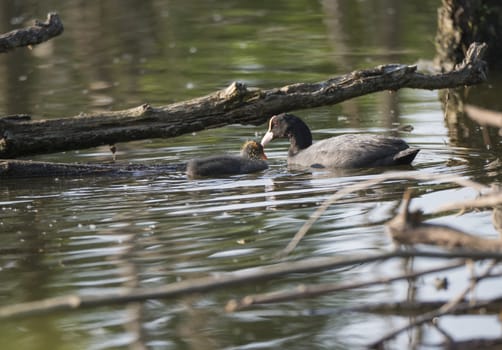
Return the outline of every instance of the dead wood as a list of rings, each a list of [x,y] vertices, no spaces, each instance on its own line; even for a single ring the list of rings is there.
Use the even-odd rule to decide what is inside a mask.
[[[448,349],[463,350],[482,349],[489,350],[500,350],[502,347],[502,337],[497,338],[492,338],[494,339],[486,338],[477,338],[466,340],[461,341],[447,342],[444,344],[444,348]]]
[[[147,104],[126,110],[83,114],[73,117],[43,120],[31,120],[30,116],[12,116],[0,119],[0,158],[14,158],[22,156],[72,150],[143,139],[173,137],[188,133],[230,124],[263,124],[272,114],[333,104],[374,92],[405,88],[428,89],[439,89],[478,84],[486,80],[485,65],[482,59],[484,45],[475,43],[466,58],[465,62],[448,73],[430,75],[417,72],[414,65],[389,64],[370,69],[358,71],[316,83],[301,83],[270,89],[249,88],[243,83],[235,82],[224,89],[202,97],[165,106],[154,107]]]
[[[392,172],[383,174],[368,180],[362,181],[346,187],[336,192],[329,197],[314,211],[306,222],[302,226],[284,249],[278,253],[278,257],[282,257],[286,256],[292,252],[314,224],[328,208],[339,200],[352,193],[369,188],[383,182],[391,180],[405,179],[421,181],[427,181],[448,182],[455,183],[461,186],[472,188],[480,192],[489,190],[489,187],[483,185],[462,177],[447,175],[443,175],[423,174],[419,172]],[[493,206],[496,201],[490,201],[489,205]],[[475,203],[469,203],[470,206],[474,207]],[[487,202],[483,201],[483,206],[486,206]]]
[[[495,111],[471,105],[465,105],[464,110],[470,118],[479,124],[483,126],[487,125],[501,129],[502,129],[502,113]]]
[[[485,58],[491,68],[500,69],[500,58],[502,51],[502,45],[500,39],[502,36],[502,2],[495,0],[442,0],[442,5],[438,10],[437,32],[435,41],[437,54],[436,63],[444,69],[449,70],[453,66],[461,62],[470,44],[475,41],[487,43],[487,52]]]
[[[496,267],[498,260],[492,260],[488,266],[475,278],[471,278],[469,285],[454,297],[437,309],[429,312],[424,313],[417,317],[411,319],[409,323],[390,332],[369,346],[373,348],[381,349],[386,342],[394,338],[401,333],[421,325],[432,321],[442,316],[461,312],[465,312],[474,308],[482,308],[492,304],[492,300],[480,301],[471,300],[471,302],[462,304],[468,294],[473,292],[479,281],[489,277],[494,267]]]
[[[36,20],[34,25],[26,28],[19,29],[0,35],[0,53],[4,53],[19,47],[29,46],[39,44],[61,34],[64,30],[62,22],[58,14],[54,13],[49,13],[45,22],[41,22]]]
[[[21,160],[0,160],[0,178],[13,178],[49,176],[53,177],[74,176],[138,176],[170,174],[175,171],[184,171],[186,167],[185,163],[175,164],[138,164],[116,163],[89,164],[77,163],[61,163]]]
[[[310,273],[329,270],[362,264],[389,260],[395,258],[404,258],[419,257],[449,259],[462,258],[467,258],[475,260],[496,259],[502,259],[502,254],[497,252],[456,252],[395,251],[386,253],[365,255],[354,257],[340,256],[304,259],[297,261],[291,261],[250,269],[237,270],[232,272],[215,274],[210,276],[177,282],[154,288],[124,290],[123,292],[89,296],[68,295],[0,307],[0,319],[16,317],[24,317],[49,313],[59,311],[68,311],[83,308],[88,308],[143,301],[150,299],[163,299],[174,298],[191,294],[217,290],[233,286],[255,285],[257,281],[272,281],[289,274]]]
[[[449,249],[459,249],[472,250],[486,252],[498,252],[502,251],[502,240],[498,239],[489,239],[475,236],[445,225],[430,224],[422,222],[421,211],[409,212],[409,208],[410,200],[409,193],[406,193],[403,203],[403,210],[386,224],[386,228],[395,242],[399,244],[408,245],[412,245],[423,244],[439,246]]]
[[[225,308],[227,312],[232,312],[248,308],[254,305],[290,301],[299,299],[316,297],[321,295],[343,291],[367,287],[382,284],[389,284],[396,281],[416,278],[427,274],[431,274],[453,269],[464,266],[465,262],[455,263],[430,269],[403,274],[392,277],[382,277],[367,281],[344,283],[329,283],[313,285],[306,285],[302,284],[294,288],[289,287],[287,290],[279,290],[274,292],[251,295],[246,296],[238,300],[233,299],[228,302]]]
[[[440,308],[448,302],[448,300],[424,301],[411,301],[405,300],[401,301],[376,303],[365,304],[354,307],[350,307],[342,310],[349,312],[358,312],[371,313],[383,315],[414,316],[418,316],[427,312],[432,312]],[[454,315],[475,315],[498,314],[502,305],[502,298],[494,298],[496,299],[484,300],[478,300],[476,304],[474,304],[468,300],[463,300],[459,303],[457,308],[450,313]]]

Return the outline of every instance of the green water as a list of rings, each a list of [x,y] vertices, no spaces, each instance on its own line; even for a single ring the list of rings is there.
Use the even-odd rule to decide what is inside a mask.
[[[0,115],[27,113],[37,118],[67,117],[91,110],[119,110],[146,103],[163,105],[211,93],[237,80],[264,89],[293,83],[325,80],[331,76],[386,63],[413,63],[434,58],[437,1],[407,2],[386,0],[364,1],[276,1],[272,2],[230,1],[52,1],[4,1],[0,6],[0,28],[2,33],[27,24],[31,18],[44,18],[48,11],[57,10],[66,26],[63,35],[31,50],[19,49],[0,57]],[[287,141],[274,141],[267,150],[270,168],[262,173],[215,179],[190,180],[182,173],[105,178],[57,178],[0,180],[0,306],[68,294],[97,295],[139,287],[147,289],[182,280],[275,263],[274,253],[285,247],[307,218],[331,193],[384,171],[338,174],[321,171],[307,172],[286,168]],[[309,299],[261,306],[245,311],[228,314],[222,311],[228,299],[295,286],[299,283],[347,282],[404,269],[398,260],[379,265],[372,264],[308,275],[297,274],[264,283],[257,283],[168,300],[149,300],[143,303],[98,308],[4,321],[0,324],[1,349],[181,349],[358,348],[408,319],[397,317],[339,313],[337,308],[369,302],[397,300],[406,295],[406,284],[374,287]],[[484,184],[499,181],[498,171],[486,172],[482,166],[497,158],[498,141],[486,148],[479,128],[461,129],[463,138],[454,140],[443,120],[442,106],[435,91],[405,90],[394,93],[383,92],[358,98],[339,105],[294,112],[308,121],[316,140],[346,132],[390,133],[398,125],[413,124],[413,132],[398,134],[420,150],[413,168],[421,173],[464,175]],[[291,259],[339,255],[353,256],[392,249],[382,224],[395,214],[404,189],[411,186],[419,191],[414,205],[427,211],[449,201],[475,197],[475,191],[431,183],[402,180],[371,187],[331,206],[300,244]],[[237,151],[244,140],[261,137],[267,127],[234,125],[169,139],[145,140],[118,145],[118,162],[184,162],[193,157]],[[497,237],[489,210],[461,215],[435,216],[434,221],[451,224],[487,237]],[[489,316],[445,322],[446,329],[470,329],[467,335],[498,336],[499,324]],[[112,159],[107,147],[33,157],[37,160],[98,162]],[[450,297],[465,281],[465,275],[457,271],[451,273],[453,289],[443,292],[432,291],[431,278],[424,280],[419,297],[430,299]],[[488,99],[496,82],[473,90],[472,94]],[[421,341],[437,341],[437,336],[427,329],[421,334],[412,334]],[[411,340],[405,335],[392,344],[399,348],[409,348]],[[488,291],[500,289],[499,280],[488,283]]]

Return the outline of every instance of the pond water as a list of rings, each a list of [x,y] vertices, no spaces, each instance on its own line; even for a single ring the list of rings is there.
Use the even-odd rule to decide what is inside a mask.
[[[398,0],[282,1],[267,2],[215,1],[43,1],[2,1],[0,31],[7,32],[56,9],[66,26],[63,35],[31,50],[20,49],[0,56],[0,115],[27,113],[41,119],[69,116],[92,110],[119,110],[143,104],[162,105],[208,94],[238,80],[264,89],[298,82],[321,81],[331,76],[386,63],[412,63],[433,59],[438,1],[404,2]],[[274,141],[266,148],[270,169],[259,173],[211,179],[188,180],[183,173],[113,177],[17,179],[0,180],[0,228],[3,242],[0,248],[0,306],[69,294],[96,295],[138,287],[147,289],[173,282],[279,262],[274,255],[285,247],[304,222],[331,193],[390,170],[382,169],[341,173],[287,169],[287,140]],[[408,321],[406,317],[339,312],[339,308],[406,298],[409,287],[406,283],[365,288],[308,299],[265,305],[233,313],[224,313],[226,301],[250,294],[290,288],[301,283],[348,282],[404,271],[403,262],[392,260],[383,264],[364,264],[354,268],[291,276],[178,298],[52,314],[2,322],[0,328],[3,349],[166,349],[357,348],[376,340],[387,331]],[[338,105],[294,112],[306,120],[317,140],[338,134],[364,132],[398,135],[420,150],[412,168],[422,174],[460,174],[485,185],[500,180],[498,169],[487,171],[485,166],[498,158],[499,145],[494,131],[489,148],[480,128],[470,125],[453,129],[445,123],[437,91],[406,90],[368,95]],[[477,192],[450,184],[395,179],[357,192],[330,206],[288,259],[294,260],[323,256],[352,256],[389,251],[393,246],[382,225],[396,214],[404,189],[412,187],[417,193],[412,205],[429,213],[443,203],[475,197]],[[237,152],[245,140],[262,137],[265,126],[233,125],[169,139],[157,139],[118,144],[118,163],[182,163],[194,157]],[[500,337],[500,326],[495,316],[447,318],[440,324],[457,337]],[[430,222],[445,223],[487,237],[498,237],[487,211],[429,217]],[[450,289],[435,292],[432,275],[421,280],[417,298],[426,300],[447,299],[467,283],[462,269],[449,273]],[[37,156],[30,159],[69,162],[100,162],[112,160],[108,146],[92,149]],[[416,342],[438,342],[442,339],[428,327],[421,334],[404,334],[390,345],[405,349]],[[498,81],[494,78],[489,84],[471,89],[471,95],[489,104]],[[481,286],[480,295],[489,295],[502,286],[498,279]],[[397,126],[412,124],[413,131],[396,133]],[[416,264],[426,266],[437,262],[424,259]]]

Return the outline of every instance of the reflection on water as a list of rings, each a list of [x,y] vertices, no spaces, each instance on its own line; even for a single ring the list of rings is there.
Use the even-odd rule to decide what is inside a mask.
[[[66,30],[63,36],[30,52],[22,49],[0,57],[0,69],[7,78],[0,85],[0,114],[26,112],[49,117],[71,115],[93,108],[121,109],[141,103],[163,104],[208,93],[237,79],[261,87],[281,86],[293,82],[323,80],[328,76],[391,61],[411,63],[420,58],[432,58],[436,0],[417,5],[399,1],[270,2],[263,7],[229,0],[216,3],[145,1],[110,2],[48,1],[61,13]],[[267,150],[270,168],[260,173],[212,179],[188,180],[183,172],[104,178],[56,178],[0,180],[0,228],[3,242],[0,251],[0,306],[66,294],[95,295],[137,287],[147,288],[215,273],[270,264],[312,213],[331,193],[372,177],[388,169],[365,170],[337,173],[322,170],[287,169],[287,140],[277,140]],[[231,314],[222,311],[227,300],[248,294],[292,287],[299,283],[341,282],[403,269],[399,261],[307,275],[298,274],[266,283],[257,283],[201,295],[190,295],[174,300],[161,300],[4,322],[0,326],[0,337],[5,348],[74,349],[135,348],[350,348],[366,344],[405,319],[361,314],[340,314],[336,309],[365,302],[396,300],[406,294],[407,286],[375,287],[289,303],[280,303]],[[465,175],[484,184],[499,180],[497,168],[485,172],[483,166],[497,158],[496,147],[486,148],[482,142],[468,140],[467,130],[461,142],[451,143],[436,92],[407,90],[366,96],[335,106],[295,112],[311,126],[316,140],[346,132],[396,133],[397,126],[411,124],[413,132],[396,134],[420,150],[413,167],[421,173]],[[425,209],[450,200],[475,196],[471,191],[443,184],[395,180],[353,193],[329,207],[298,246],[291,259],[325,255],[357,254],[390,249],[391,245],[382,224],[394,215],[405,187],[413,187],[418,195],[413,205]],[[166,140],[147,140],[118,145],[118,162],[181,164],[194,157],[223,153],[238,153],[243,141],[261,137],[266,128],[235,125]],[[446,215],[432,220],[461,226],[485,236],[497,236],[488,211],[457,216]],[[107,146],[102,148],[39,156],[43,160],[96,162],[112,160]],[[32,1],[2,2],[3,26],[18,17],[43,17],[43,13],[32,14]],[[424,298],[448,297],[453,291],[436,292],[425,288]],[[464,277],[452,278],[456,288]],[[406,348],[408,339],[398,340]]]

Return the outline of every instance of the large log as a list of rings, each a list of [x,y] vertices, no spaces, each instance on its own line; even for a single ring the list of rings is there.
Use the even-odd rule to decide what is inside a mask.
[[[138,176],[169,174],[173,172],[178,172],[186,170],[186,163],[166,164],[143,164],[111,163],[88,164],[80,163],[60,163],[36,161],[24,160],[0,160],[0,178],[44,177],[61,177],[72,176],[76,177],[85,176]]]
[[[30,116],[11,116],[0,119],[0,158],[13,158],[30,155],[87,148],[141,139],[174,137],[183,134],[235,123],[258,125],[265,122],[270,116],[277,113],[338,103],[356,97],[375,92],[389,90],[394,91],[403,88],[430,89],[439,89],[478,84],[486,80],[485,64],[482,58],[484,45],[474,43],[463,64],[459,65],[450,72],[430,75],[417,72],[417,66],[393,64],[379,66],[375,68],[358,71],[316,83],[302,83],[264,90],[256,88],[249,88],[242,83],[234,82],[227,88],[202,97],[161,107],[154,107],[147,104],[138,107],[120,111],[102,112],[58,119],[32,120]]]

